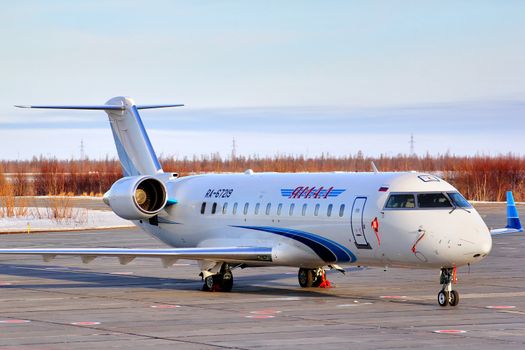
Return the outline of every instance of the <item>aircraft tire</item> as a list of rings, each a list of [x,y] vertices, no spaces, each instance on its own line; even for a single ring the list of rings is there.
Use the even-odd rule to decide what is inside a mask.
[[[447,291],[441,290],[438,294],[438,303],[441,307],[445,307],[448,305],[449,301],[449,296]]]
[[[322,284],[323,280],[323,276],[318,274],[317,273],[315,270],[312,270],[313,281],[312,282],[312,287],[318,287]],[[324,270],[323,272],[322,270],[322,274],[325,274]]]
[[[229,292],[232,290],[233,284],[233,274],[230,272],[232,271],[227,271],[222,274],[220,284],[220,291],[225,292]]]
[[[300,286],[304,288],[312,287],[313,283],[313,272],[315,272],[311,269],[300,268],[298,272],[298,278]]]
[[[452,290],[450,293],[449,298],[449,305],[453,307],[458,305],[459,301],[459,294],[456,290]]]
[[[204,279],[204,283],[202,289],[204,291],[209,291],[213,290],[214,282],[215,279],[213,275],[211,276],[209,276]]]

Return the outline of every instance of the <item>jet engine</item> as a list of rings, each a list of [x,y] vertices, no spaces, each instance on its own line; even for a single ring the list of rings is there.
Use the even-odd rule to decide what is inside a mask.
[[[165,184],[160,180],[150,176],[133,176],[121,178],[112,185],[109,191],[104,194],[103,201],[120,217],[129,220],[149,219],[159,213],[165,206],[167,202],[167,190]]]

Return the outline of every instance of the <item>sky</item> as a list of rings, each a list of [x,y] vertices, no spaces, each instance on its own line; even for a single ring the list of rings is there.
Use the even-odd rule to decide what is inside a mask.
[[[117,155],[104,112],[16,110],[14,104],[100,104],[115,96],[131,96],[138,104],[184,103],[185,107],[171,110],[145,111],[141,114],[157,154],[179,157],[215,153],[228,157],[235,137],[238,154],[251,155],[300,154],[314,156],[324,153],[341,156],[361,151],[368,155],[408,153],[410,136],[414,135],[416,153],[421,155],[447,152],[460,155],[512,153],[525,154],[525,140],[522,136],[525,124],[525,34],[525,1],[154,1],[6,1],[0,0],[0,53],[0,159],[25,159],[40,155],[62,158],[79,157],[82,139],[85,154],[92,158]]]

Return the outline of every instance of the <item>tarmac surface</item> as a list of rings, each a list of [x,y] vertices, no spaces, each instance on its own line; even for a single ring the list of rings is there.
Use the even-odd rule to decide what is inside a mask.
[[[100,258],[86,266],[77,258],[62,257],[45,264],[39,257],[17,256],[0,256],[0,349],[105,349],[114,348],[137,349],[248,349],[263,348],[286,349],[394,349],[399,348],[452,349],[525,349],[525,239],[523,235],[495,236],[490,256],[477,265],[459,269],[457,289],[460,293],[460,305],[454,308],[438,306],[436,298],[439,287],[439,271],[367,268],[348,268],[346,275],[331,271],[327,273],[335,289],[300,288],[297,281],[297,269],[283,267],[234,270],[235,284],[232,293],[200,292],[201,285],[196,262],[180,260],[175,266],[166,269],[155,259],[138,259],[123,267],[116,259]],[[109,247],[152,248],[164,246],[137,229],[0,235],[0,244],[3,248],[16,247]],[[505,204],[479,204],[475,205],[491,228],[505,226]],[[439,330],[459,332],[455,333],[434,333]],[[525,213],[525,207],[519,206],[520,213]]]

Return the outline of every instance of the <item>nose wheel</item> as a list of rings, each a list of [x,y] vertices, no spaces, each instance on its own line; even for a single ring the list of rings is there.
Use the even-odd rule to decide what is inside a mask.
[[[456,268],[441,268],[440,282],[442,286],[441,290],[438,294],[438,304],[443,307],[445,307],[448,305],[453,307],[458,305],[459,301],[459,293],[455,290],[452,289],[452,284],[456,282]]]

